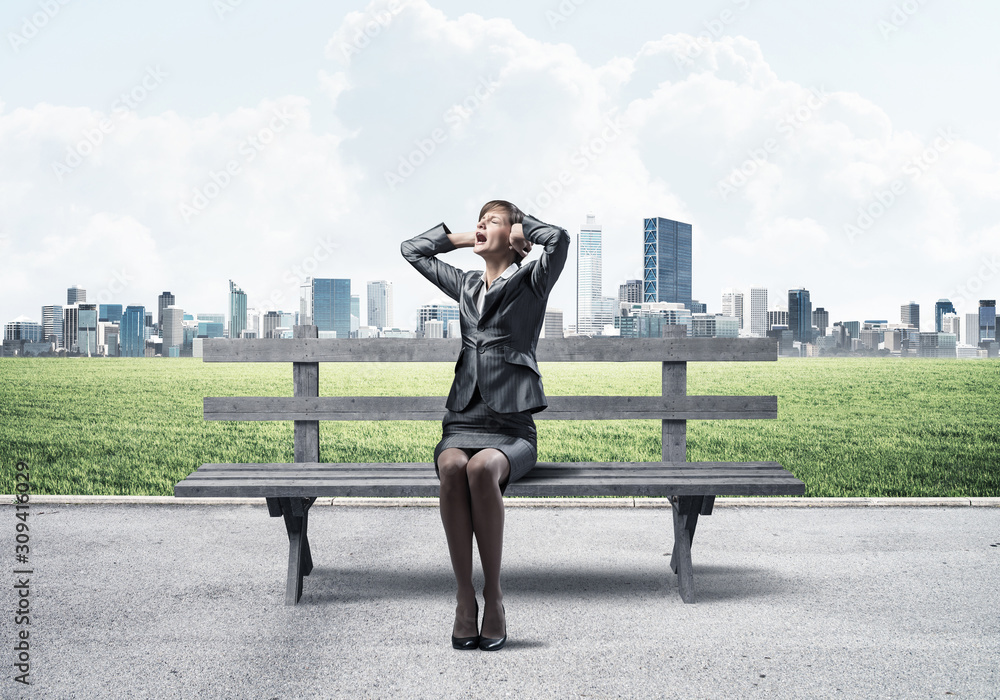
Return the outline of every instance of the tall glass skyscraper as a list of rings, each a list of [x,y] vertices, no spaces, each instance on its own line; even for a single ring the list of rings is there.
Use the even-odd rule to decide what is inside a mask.
[[[165,308],[175,304],[175,295],[168,291],[163,291],[158,298],[158,308],[157,325],[161,338],[163,335],[163,313]]]
[[[808,290],[800,288],[788,291],[788,327],[792,332],[794,341],[805,342],[809,343],[813,342],[812,329],[812,306]]]
[[[767,318],[768,293],[766,288],[761,286],[751,286],[749,292],[750,297],[749,302],[749,327],[751,336],[760,338],[765,337],[768,329]]]
[[[67,289],[67,305],[77,304],[86,302],[86,290],[77,285],[73,285]]]
[[[120,323],[123,313],[121,304],[98,304],[99,315],[98,320],[101,322]]]
[[[240,338],[242,332],[247,328],[247,296],[244,291],[231,280],[229,280],[228,320],[229,322],[229,338]]]
[[[741,291],[734,289],[724,289],[722,296],[722,316],[738,318],[738,326],[741,331],[744,327],[744,295]]]
[[[312,320],[318,331],[335,331],[338,339],[350,337],[351,325],[351,279],[323,278],[313,278],[312,299],[313,303]]]
[[[955,309],[951,301],[947,299],[939,299],[935,305],[935,332],[939,333],[943,331],[942,320],[944,315],[948,313],[955,314]]]
[[[910,301],[909,303],[901,305],[901,309],[900,316],[902,324],[912,324],[918,331],[920,327],[919,306],[916,301]]]
[[[978,312],[979,320],[979,343],[997,340],[996,325],[996,300],[980,300]]]
[[[391,282],[384,280],[367,282],[367,326],[379,328],[394,328],[393,311],[393,288]]]
[[[582,335],[599,335],[603,328],[602,259],[602,226],[596,223],[594,214],[588,214],[586,223],[581,226],[578,241],[577,276],[577,334]]]
[[[63,317],[63,305],[44,305],[42,309],[43,341],[55,342],[56,348],[64,348]]]
[[[145,336],[144,332],[145,318],[145,310],[143,305],[129,305],[125,310],[121,317],[119,340],[122,357],[145,357]]]
[[[692,225],[659,217],[644,219],[644,255],[643,302],[660,302],[683,303],[686,309],[691,309],[692,295]]]
[[[97,354],[97,338],[98,310],[96,304],[88,303],[82,303],[78,305],[78,319],[77,342],[80,354],[89,356]]]

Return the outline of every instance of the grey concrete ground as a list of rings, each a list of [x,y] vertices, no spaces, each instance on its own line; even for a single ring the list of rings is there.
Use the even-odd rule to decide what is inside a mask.
[[[501,652],[455,651],[449,645],[455,593],[438,511],[428,507],[315,507],[310,518],[310,538],[316,563],[298,607],[283,606],[287,541],[283,526],[260,505],[31,504],[31,688],[12,681],[14,588],[5,584],[0,696],[52,698],[535,697],[818,697],[1000,698],[1000,507],[721,507],[701,522],[693,544],[697,603],[683,604],[668,566],[672,537],[670,510],[663,508],[510,507],[507,511],[503,582],[510,643]],[[0,507],[0,538],[8,581],[13,576],[14,508]]]

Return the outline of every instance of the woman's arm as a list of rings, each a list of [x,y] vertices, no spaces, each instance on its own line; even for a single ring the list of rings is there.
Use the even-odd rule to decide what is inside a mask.
[[[437,259],[436,255],[462,247],[471,247],[475,243],[475,233],[464,233],[454,234],[450,232],[445,224],[441,224],[427,231],[401,243],[401,252],[404,258],[424,276],[449,297],[460,302],[464,274],[462,270]]]
[[[543,251],[538,263],[531,271],[530,285],[535,294],[541,297],[547,296],[557,280],[566,262],[571,240],[566,230],[540,221],[525,213],[522,225],[514,224],[520,227],[523,238],[533,244],[543,245]],[[515,230],[512,226],[512,239],[515,238]]]

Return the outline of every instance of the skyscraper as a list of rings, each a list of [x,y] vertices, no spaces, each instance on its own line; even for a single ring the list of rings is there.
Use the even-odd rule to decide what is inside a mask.
[[[98,310],[99,312],[98,322],[120,323],[123,311],[122,310],[123,308],[121,304],[99,304]]]
[[[121,357],[144,357],[145,353],[144,319],[146,310],[140,305],[129,305],[124,311],[120,325],[119,341],[121,348]]]
[[[956,344],[961,342],[962,337],[961,328],[961,319],[959,315],[955,313],[947,313],[942,316],[941,327],[942,325],[942,332],[952,334],[956,336]]]
[[[792,332],[794,341],[813,343],[812,328],[812,306],[808,290],[800,288],[788,291],[788,327]]]
[[[334,331],[338,339],[350,338],[351,324],[351,279],[329,278],[314,278],[312,295],[313,299],[313,324],[317,326],[318,331]]]
[[[937,301],[935,305],[935,332],[941,333],[943,329],[942,324],[942,317],[948,313],[955,314],[955,308],[950,300],[942,298]]]
[[[393,288],[391,282],[383,280],[367,282],[367,325],[378,328],[394,328],[393,297]]]
[[[644,302],[658,301],[684,304],[686,308],[691,309],[692,293],[692,225],[659,217],[644,219]]]
[[[171,305],[175,305],[175,297],[170,291],[163,291],[158,298],[158,311],[157,322],[159,331],[161,338],[163,335],[163,326],[164,320],[163,315],[164,309]]]
[[[86,290],[77,285],[73,285],[67,289],[67,305],[71,305],[86,302]]]
[[[551,308],[547,308],[545,314],[541,337],[550,338],[560,338],[564,337],[563,324],[563,313],[561,309]]]
[[[426,322],[430,320],[440,320],[445,330],[448,328],[448,322],[452,320],[460,320],[459,307],[457,304],[427,304],[419,307],[418,312],[418,320],[417,337],[427,337],[424,328]]]
[[[63,305],[44,305],[42,309],[43,341],[54,342],[57,349],[65,347],[64,343],[63,320]]]
[[[64,348],[69,352],[76,352],[78,345],[77,341],[79,322],[79,303],[73,303],[62,308],[63,318],[63,336]],[[978,325],[977,327],[977,336],[978,334]]]
[[[980,300],[978,312],[979,322],[979,344],[997,340],[996,325],[996,300]]]
[[[829,325],[829,313],[822,307],[818,307],[813,310],[813,324],[818,330],[818,334],[821,336],[826,336],[826,330]]]
[[[312,276],[307,276],[305,280],[300,286],[300,304],[299,317],[301,325],[312,325]]]
[[[595,223],[595,215],[588,213],[586,223],[581,226],[578,241],[577,280],[577,334],[582,335],[599,335],[603,329],[602,315],[602,226]]]
[[[228,309],[229,339],[240,338],[242,333],[247,328],[247,296],[244,291],[231,280],[229,280]]]
[[[89,303],[81,303],[77,305],[78,309],[77,345],[80,354],[89,356],[96,355],[98,350],[97,343],[98,310],[97,304]]]
[[[967,346],[978,346],[979,342],[979,313],[966,313],[964,317],[964,326],[963,343]]]
[[[351,337],[356,337],[358,328],[360,327],[360,295],[356,294],[352,294],[350,298],[351,306],[350,312],[352,316],[350,320],[351,324],[350,329]]]
[[[161,331],[161,335],[163,342],[163,356],[168,356],[170,348],[177,347],[178,353],[184,342],[183,327],[183,309],[176,305],[171,304],[162,310],[163,316],[163,326]]]
[[[753,337],[766,337],[766,331],[768,330],[767,319],[767,313],[768,295],[765,287],[755,285],[750,287],[749,292],[749,321],[750,335]]]
[[[901,309],[900,316],[902,324],[910,324],[919,331],[920,326],[919,319],[919,305],[914,301],[910,301],[909,303],[901,305]]]
[[[741,291],[734,289],[724,289],[722,295],[722,316],[733,317],[738,318],[738,326],[741,331],[744,327],[744,296]]]
[[[642,280],[627,280],[625,283],[619,286],[618,302],[637,303],[642,303],[643,299],[643,289]]]

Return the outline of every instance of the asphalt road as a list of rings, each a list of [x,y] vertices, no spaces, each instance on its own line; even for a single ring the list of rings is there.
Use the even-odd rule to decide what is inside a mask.
[[[693,548],[696,604],[683,604],[668,566],[672,534],[669,508],[508,508],[503,575],[509,642],[501,652],[457,651],[449,647],[455,588],[436,508],[372,507],[313,507],[309,534],[316,566],[296,607],[283,605],[287,540],[281,520],[269,518],[263,505],[66,505],[32,504],[30,512],[30,627],[13,623],[18,590],[7,584],[2,629],[0,697],[58,698],[535,697],[819,697],[1000,698],[1000,507],[845,508],[725,507],[700,521]],[[7,578],[15,583],[15,510],[0,507],[0,539]],[[30,687],[13,681],[17,631],[30,629]]]

